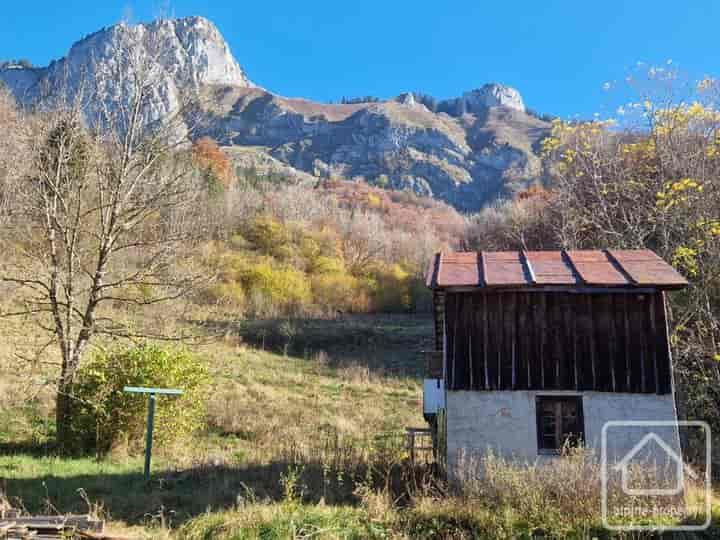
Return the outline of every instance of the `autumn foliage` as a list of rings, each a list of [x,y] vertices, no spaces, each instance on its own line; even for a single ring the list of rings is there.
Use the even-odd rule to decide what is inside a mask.
[[[235,180],[235,175],[231,161],[227,155],[223,152],[214,140],[208,137],[203,137],[195,142],[192,149],[193,157],[197,166],[210,177],[209,179],[226,189],[230,187]]]

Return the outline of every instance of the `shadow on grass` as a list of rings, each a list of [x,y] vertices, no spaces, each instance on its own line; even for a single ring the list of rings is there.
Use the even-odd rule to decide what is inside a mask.
[[[54,454],[56,450],[55,442],[49,439],[47,443],[41,444],[35,441],[29,440],[21,440],[19,441],[0,441],[0,456],[11,455],[25,455],[33,457],[43,457]]]
[[[344,315],[334,319],[267,319],[232,321],[204,321],[203,326],[220,335],[234,335],[256,348],[303,358],[309,358],[321,354],[325,355],[331,366],[361,365],[367,368],[401,376],[421,376],[423,364],[418,355],[419,351],[433,347],[433,332],[432,319],[428,315],[387,314],[383,315]]]
[[[262,465],[254,464],[245,466],[205,465],[183,470],[155,470],[149,481],[144,478],[139,460],[137,471],[118,470],[110,464],[98,463],[88,468],[81,462],[74,468],[72,460],[57,461],[57,474],[47,473],[24,479],[19,470],[6,475],[7,470],[0,469],[0,488],[14,505],[36,514],[49,512],[70,513],[83,513],[89,511],[83,494],[93,503],[101,506],[109,519],[122,521],[130,525],[149,525],[162,520],[174,527],[210,510],[230,509],[249,502],[264,501],[277,502],[284,498],[289,478],[295,492],[301,494],[304,502],[316,503],[322,500],[328,504],[356,505],[359,501],[355,489],[360,485],[390,488],[399,502],[407,498],[408,474],[418,482],[433,472],[429,468],[413,470],[403,465],[392,466],[382,473],[370,475],[366,466],[360,465],[338,470],[316,463],[292,463],[277,461]],[[88,471],[76,475],[72,472],[75,468]],[[32,457],[17,455],[20,460]]]

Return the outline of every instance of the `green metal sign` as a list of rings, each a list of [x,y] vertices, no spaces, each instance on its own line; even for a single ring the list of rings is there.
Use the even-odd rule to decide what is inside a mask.
[[[135,393],[148,394],[148,410],[147,423],[146,446],[145,454],[144,475],[146,479],[150,479],[150,468],[152,448],[152,437],[154,426],[154,416],[155,410],[156,394],[167,395],[180,395],[184,392],[179,389],[171,389],[140,387],[131,387],[125,386],[124,391],[130,393]]]

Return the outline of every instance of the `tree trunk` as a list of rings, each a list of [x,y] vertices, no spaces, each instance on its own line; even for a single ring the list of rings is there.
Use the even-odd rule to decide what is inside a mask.
[[[64,381],[59,384],[56,399],[56,440],[58,452],[62,455],[71,455],[75,449],[75,444],[72,427],[73,407],[73,400],[72,395],[73,385],[72,381]]]

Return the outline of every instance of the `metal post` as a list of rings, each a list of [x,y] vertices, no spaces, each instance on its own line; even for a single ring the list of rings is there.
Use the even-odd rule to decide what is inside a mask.
[[[152,447],[152,439],[154,423],[154,417],[156,396],[153,392],[148,395],[148,407],[147,426],[146,445],[145,454],[144,475],[146,479],[150,479],[150,470]]]
[[[176,389],[141,387],[131,387],[127,386],[123,388],[125,392],[148,394],[148,410],[147,423],[146,446],[145,455],[144,476],[148,481],[150,477],[150,470],[152,447],[152,441],[154,422],[154,417],[156,398],[156,394],[165,395],[182,395],[184,390]]]

